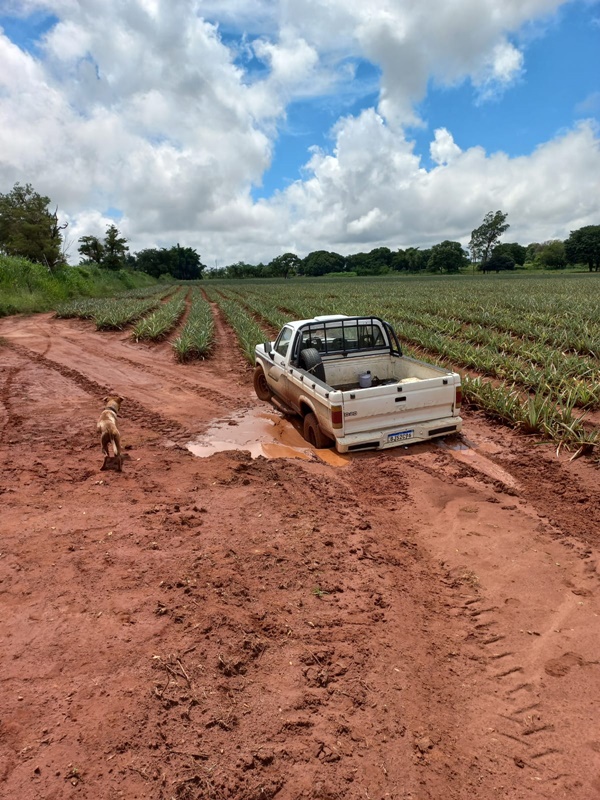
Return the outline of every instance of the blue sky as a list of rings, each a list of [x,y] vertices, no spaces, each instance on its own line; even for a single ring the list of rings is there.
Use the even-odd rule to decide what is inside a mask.
[[[486,212],[500,208],[508,212],[512,239],[525,243],[563,237],[582,224],[600,224],[600,2],[587,0],[429,0],[426,5],[407,0],[217,0],[128,0],[106,0],[101,17],[93,0],[5,0],[0,6],[0,192],[8,191],[16,181],[31,183],[58,205],[72,237],[100,233],[115,219],[134,249],[177,243],[196,247],[210,261],[266,261],[290,249],[302,256],[314,248],[347,253],[378,247],[427,246],[447,238],[465,243]]]

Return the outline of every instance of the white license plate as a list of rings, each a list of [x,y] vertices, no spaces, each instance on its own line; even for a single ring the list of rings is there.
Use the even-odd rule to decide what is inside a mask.
[[[414,430],[407,430],[388,435],[388,442],[395,442],[409,439],[413,438],[414,434]]]

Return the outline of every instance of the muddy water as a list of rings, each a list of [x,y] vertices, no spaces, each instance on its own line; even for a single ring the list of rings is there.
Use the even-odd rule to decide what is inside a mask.
[[[333,466],[345,466],[350,460],[349,456],[339,454],[333,450],[316,450],[310,446],[292,423],[277,413],[266,408],[254,407],[239,414],[214,421],[204,434],[186,445],[187,449],[198,457],[207,457],[219,452],[230,450],[242,450],[250,452],[253,459],[262,456],[268,459],[291,458],[310,460],[316,456],[321,460]]]

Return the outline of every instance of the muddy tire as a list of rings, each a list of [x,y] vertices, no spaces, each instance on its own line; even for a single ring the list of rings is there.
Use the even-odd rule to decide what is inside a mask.
[[[315,348],[306,348],[301,350],[299,358],[301,367],[313,375],[321,381],[325,382],[325,371],[319,351]]]
[[[309,444],[317,449],[323,449],[331,447],[333,445],[333,441],[323,433],[319,426],[316,416],[311,412],[304,417],[303,431],[303,435],[305,439]]]
[[[261,366],[256,366],[254,371],[253,380],[254,389],[257,396],[260,400],[267,402],[271,400],[273,394],[268,385],[265,374]]]

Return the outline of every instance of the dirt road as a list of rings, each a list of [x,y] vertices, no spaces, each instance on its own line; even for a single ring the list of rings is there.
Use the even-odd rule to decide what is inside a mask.
[[[551,449],[466,412],[464,438],[326,462],[306,447],[294,429],[253,398],[250,374],[221,319],[215,358],[192,366],[174,364],[168,345],[152,348],[134,344],[123,334],[99,334],[88,323],[39,317],[0,319],[0,505],[0,598],[1,602],[0,797],[20,800],[221,798],[453,800],[600,797],[599,470],[583,458],[571,463]],[[103,471],[95,425],[105,392],[111,388],[126,396],[118,424],[128,451],[123,473]]]

